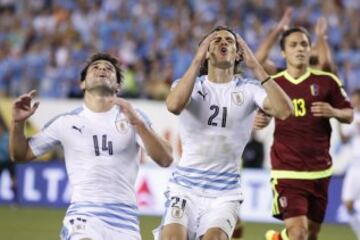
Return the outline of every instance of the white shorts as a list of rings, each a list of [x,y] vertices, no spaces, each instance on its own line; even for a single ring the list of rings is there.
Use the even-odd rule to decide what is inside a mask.
[[[94,217],[85,216],[81,215],[74,215],[72,216],[65,216],[63,221],[63,225],[60,236],[61,240],[80,240],[84,239],[89,240],[117,240],[121,239],[132,240],[141,240],[140,234],[131,231],[125,232],[120,232],[115,230],[108,226],[103,222]]]
[[[342,189],[342,200],[345,201],[354,200],[352,201],[360,200],[360,169],[359,167],[349,168],[347,172],[346,173]]]
[[[155,240],[160,239],[161,230],[166,224],[177,223],[186,227],[188,236],[188,240],[197,240],[207,232],[211,228],[221,228],[227,235],[230,238],[234,230],[238,217],[241,203],[240,200],[228,200],[224,198],[211,198],[195,195],[188,192],[188,191],[177,190],[169,192],[166,211],[163,217],[161,225],[156,229],[153,232]]]

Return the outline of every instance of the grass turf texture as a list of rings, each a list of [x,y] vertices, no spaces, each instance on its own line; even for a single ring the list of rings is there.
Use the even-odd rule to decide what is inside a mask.
[[[29,208],[28,207],[14,208],[6,206],[0,206],[0,240],[40,240],[59,239],[59,233],[62,223],[62,219],[65,213],[64,209]],[[334,225],[324,224],[320,236],[319,240],[355,240],[356,238],[347,225]],[[281,225],[275,224],[249,223],[245,223],[245,240],[264,240],[264,233],[269,229],[281,230]],[[151,232],[160,222],[160,217],[148,217],[142,216],[140,219],[143,240],[153,240]]]

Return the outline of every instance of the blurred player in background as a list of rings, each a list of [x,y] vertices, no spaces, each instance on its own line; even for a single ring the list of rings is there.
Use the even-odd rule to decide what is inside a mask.
[[[35,91],[30,92],[19,97],[14,103],[12,112],[13,118],[10,133],[10,150],[12,158],[18,162],[28,162],[45,153],[57,145],[61,144],[64,150],[66,167],[72,189],[71,203],[64,218],[61,239],[80,240],[122,239],[137,240],[141,239],[140,235],[134,185],[138,173],[139,163],[140,144],[142,144],[152,159],[161,166],[165,167],[170,165],[172,161],[171,150],[170,146],[156,135],[150,126],[150,122],[142,112],[134,110],[130,103],[116,96],[122,79],[122,73],[117,59],[108,54],[99,53],[92,56],[81,73],[81,88],[84,93],[84,105],[72,111],[58,116],[47,123],[41,132],[27,139],[24,135],[24,123],[37,109],[39,102],[32,103]]]
[[[154,231],[155,238],[164,240],[177,239],[181,240],[194,239],[208,240],[212,239],[227,240],[231,237],[239,214],[240,204],[243,199],[240,182],[240,164],[239,159],[246,144],[249,139],[257,109],[261,108],[266,112],[272,114],[281,119],[285,119],[292,113],[292,104],[286,95],[264,70],[242,38],[227,27],[217,27],[202,40],[192,63],[182,78],[174,83],[166,102],[169,111],[179,116],[180,124],[180,133],[183,146],[182,158],[173,173],[168,186],[167,199],[167,209],[160,227]],[[260,81],[243,78],[239,75],[234,75],[237,66],[243,58],[246,65]]]
[[[274,140],[271,151],[271,163],[272,167],[271,178],[274,197],[272,210],[274,217],[284,220],[286,229],[279,233],[271,230],[266,233],[266,240],[316,240],[326,212],[328,193],[328,188],[332,171],[332,161],[329,153],[331,129],[329,118],[334,118],[343,123],[350,123],[353,118],[353,110],[339,79],[331,73],[309,68],[309,61],[311,54],[311,43],[309,33],[303,28],[291,28],[282,33],[280,40],[280,46],[287,65],[285,70],[273,76],[275,81],[289,96],[292,100],[294,108],[294,115],[285,120],[275,119],[275,125]]]
[[[340,134],[342,141],[346,143],[349,142],[351,145],[352,152],[351,157],[352,155],[351,161],[347,169],[343,185],[342,194],[342,199],[343,203],[347,210],[350,215],[349,223],[351,227],[356,235],[358,240],[360,240],[360,89],[356,89],[352,94],[352,98],[351,98],[355,113],[354,114],[354,120],[352,124],[348,125],[344,125],[344,128],[340,128]]]
[[[316,41],[313,45],[311,49],[311,56],[309,60],[310,66],[316,69],[327,71],[334,73],[336,72],[335,64],[334,63],[331,52],[330,47],[327,41],[327,23],[325,17],[320,17],[317,22],[314,30],[316,37],[315,36]],[[283,15],[281,19],[278,23],[266,36],[256,51],[255,55],[258,60],[269,74],[275,74],[281,70],[275,64],[275,63],[268,58],[269,54],[283,32],[290,28],[293,9],[290,7],[288,7]]]
[[[9,173],[9,174],[11,182],[11,189],[13,193],[13,201],[15,204],[18,203],[17,193],[16,172],[16,168],[15,163],[11,161],[9,153],[9,135],[8,128],[3,118],[0,113],[0,176],[6,169]]]

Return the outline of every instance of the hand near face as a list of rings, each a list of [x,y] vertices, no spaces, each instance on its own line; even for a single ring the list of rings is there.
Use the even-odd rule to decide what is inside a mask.
[[[253,69],[258,66],[260,65],[251,49],[249,47],[242,37],[238,34],[236,34],[237,37],[237,41],[242,52],[245,64],[248,68]]]
[[[201,62],[205,60],[207,52],[209,48],[211,42],[216,38],[218,34],[217,32],[213,32],[204,39],[199,46],[199,47],[196,54],[195,59],[200,60]]]
[[[40,103],[38,102],[34,102],[36,103],[32,104],[32,101],[36,94],[36,90],[32,90],[32,91],[22,95],[18,98],[17,98],[13,104],[12,109],[12,113],[13,121],[18,122],[22,122],[28,119],[37,109]]]

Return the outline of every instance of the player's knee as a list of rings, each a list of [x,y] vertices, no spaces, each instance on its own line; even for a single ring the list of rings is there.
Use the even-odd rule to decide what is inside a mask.
[[[227,240],[229,239],[225,232],[220,228],[210,228],[210,229],[206,231],[205,235],[203,236],[202,240]]]
[[[164,226],[161,232],[160,236],[160,240],[186,240],[187,238],[187,234],[186,229],[183,225],[174,223],[175,224],[169,224]]]
[[[306,227],[302,226],[294,226],[287,229],[287,231],[288,235],[291,240],[308,240],[308,229]]]

